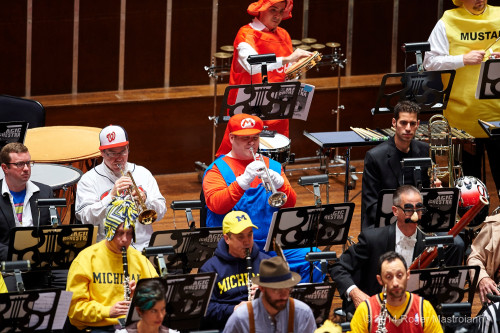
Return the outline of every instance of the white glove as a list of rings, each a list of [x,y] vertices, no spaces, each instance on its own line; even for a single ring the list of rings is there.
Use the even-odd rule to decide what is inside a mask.
[[[244,173],[236,178],[236,180],[240,187],[245,191],[249,189],[251,184],[256,177],[260,177],[265,171],[264,170],[266,166],[265,166],[264,162],[260,161],[254,161],[247,165],[247,166]]]
[[[269,175],[271,179],[271,181],[276,189],[278,189],[282,187],[285,181],[283,177],[278,173],[273,170],[269,169]]]

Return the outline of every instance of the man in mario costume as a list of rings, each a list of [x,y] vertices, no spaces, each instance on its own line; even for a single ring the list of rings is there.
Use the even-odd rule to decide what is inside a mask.
[[[207,169],[205,173],[202,186],[207,208],[206,227],[221,227],[224,216],[229,212],[235,210],[246,212],[252,221],[258,228],[254,232],[254,241],[260,249],[264,249],[273,214],[280,208],[270,206],[268,199],[273,194],[264,187],[262,179],[268,178],[265,168],[268,168],[270,181],[278,192],[286,193],[287,199],[282,208],[294,207],[296,202],[296,193],[291,186],[279,162],[257,154],[259,143],[259,135],[263,128],[263,123],[261,119],[255,116],[246,114],[236,114],[228,121],[229,138],[232,148],[229,153],[216,159]],[[310,264],[305,260],[305,256],[310,249],[303,249],[283,250],[292,271],[298,272],[302,277],[304,282],[309,282]],[[315,282],[321,281],[321,272],[313,268]],[[272,251],[269,255],[276,255]]]

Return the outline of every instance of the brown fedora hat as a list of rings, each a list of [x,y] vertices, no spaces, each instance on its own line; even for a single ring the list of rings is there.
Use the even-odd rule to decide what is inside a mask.
[[[261,261],[259,269],[259,276],[252,277],[252,282],[260,286],[277,289],[282,288],[288,288],[292,287],[296,285],[301,281],[301,277],[298,273],[290,271],[286,262],[280,257],[274,257],[269,259],[265,259]]]

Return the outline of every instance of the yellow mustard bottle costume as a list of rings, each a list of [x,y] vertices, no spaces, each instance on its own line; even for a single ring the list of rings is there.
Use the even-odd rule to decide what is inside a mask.
[[[457,69],[455,78],[447,107],[443,114],[448,120],[451,126],[464,130],[475,137],[481,138],[488,137],[478,124],[477,119],[488,121],[500,121],[500,99],[484,99],[480,100],[475,98],[475,93],[478,82],[481,64],[476,65],[467,65]],[[500,7],[487,6],[482,15],[473,15],[462,7],[446,11],[441,19],[445,26],[450,48],[449,55],[459,55],[467,53],[472,50],[484,50],[494,42],[500,35]],[[500,41],[493,47],[493,51],[500,51]]]

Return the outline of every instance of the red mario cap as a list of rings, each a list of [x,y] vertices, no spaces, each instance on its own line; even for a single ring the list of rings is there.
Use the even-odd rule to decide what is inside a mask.
[[[230,134],[241,136],[248,135],[252,135],[259,134],[263,129],[263,121],[259,117],[247,114],[237,114],[232,116],[229,121],[227,127],[228,125],[228,130]]]
[[[286,1],[286,5],[284,11],[282,19],[284,20],[292,17],[293,0],[260,0],[258,1],[250,4],[247,10],[248,13],[253,16],[258,16],[260,12],[268,10],[270,7],[277,3],[281,2]]]
[[[99,135],[100,145],[99,149],[101,150],[125,146],[129,144],[128,137],[127,133],[124,128],[118,125],[110,125],[101,130]]]

